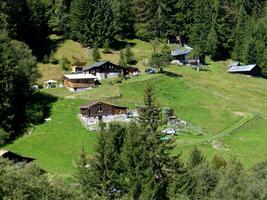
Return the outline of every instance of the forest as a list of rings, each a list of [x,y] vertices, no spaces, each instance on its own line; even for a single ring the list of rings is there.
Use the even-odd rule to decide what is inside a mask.
[[[267,0],[245,0],[97,0],[0,0],[0,146],[9,143],[22,135],[36,124],[40,124],[48,114],[50,102],[57,101],[55,97],[42,94],[31,87],[41,75],[37,69],[37,62],[43,63],[53,50],[49,35],[54,34],[76,41],[88,48],[110,46],[118,48],[120,38],[136,38],[146,41],[160,40],[165,42],[178,38],[181,45],[187,45],[193,48],[192,56],[197,56],[203,60],[207,57],[215,61],[231,59],[246,64],[256,64],[262,68],[263,72],[267,73]],[[161,109],[157,105],[152,87],[148,85],[144,95],[144,103],[147,107],[145,114],[141,116],[138,124],[133,123],[129,125],[114,124],[108,129],[102,129],[98,136],[94,156],[88,156],[85,151],[81,150],[80,159],[75,162],[76,170],[71,180],[64,181],[59,178],[51,178],[35,165],[23,165],[18,169],[10,163],[4,160],[0,159],[0,199],[153,199],[157,200],[172,199],[267,199],[267,165],[266,161],[247,169],[235,158],[227,160],[220,156],[214,156],[211,161],[207,161],[204,154],[196,148],[192,151],[188,160],[182,160],[179,155],[174,155],[170,152],[174,147],[173,140],[163,142],[159,140],[160,134],[158,130]]]

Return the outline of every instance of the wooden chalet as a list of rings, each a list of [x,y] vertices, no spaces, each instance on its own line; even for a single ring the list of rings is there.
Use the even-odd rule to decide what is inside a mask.
[[[239,64],[237,65],[233,65],[229,66],[228,72],[231,73],[235,73],[248,75],[255,76],[259,76],[263,75],[261,73],[261,69],[258,65],[254,64],[250,65],[243,65],[243,66]]]
[[[97,118],[100,120],[105,116],[127,114],[128,110],[128,107],[120,106],[115,105],[107,103],[100,101],[96,100],[98,101],[94,101],[90,102],[87,104],[80,107],[80,111],[81,115],[90,118]]]
[[[95,87],[95,81],[97,80],[96,76],[95,76],[91,74],[78,73],[74,74],[65,74],[63,77],[64,86],[71,89],[75,91],[82,89],[91,88]]]
[[[35,160],[34,158],[33,158],[22,156],[16,153],[6,150],[0,150],[0,157],[10,160],[11,162],[15,164],[24,162],[25,163],[29,163]]]
[[[95,75],[99,80],[107,78],[115,78],[119,76],[119,75],[123,75],[124,76],[134,74],[135,72],[139,72],[138,68],[132,67],[124,67],[114,64],[109,61],[100,61],[84,68],[83,72]]]

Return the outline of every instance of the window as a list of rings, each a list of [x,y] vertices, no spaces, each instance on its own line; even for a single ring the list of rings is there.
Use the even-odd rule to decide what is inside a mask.
[[[98,113],[102,113],[103,111],[102,105],[100,105],[98,111]]]

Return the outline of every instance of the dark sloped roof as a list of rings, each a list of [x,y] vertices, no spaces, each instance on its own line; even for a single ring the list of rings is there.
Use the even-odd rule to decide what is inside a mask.
[[[228,69],[228,72],[248,72],[252,70],[257,66],[256,64],[252,64],[252,65],[237,66],[233,66]]]
[[[174,56],[179,56],[186,55],[192,51],[192,49],[183,49],[183,50],[178,48],[174,51],[172,51],[171,55]]]
[[[99,67],[109,62],[110,61],[98,61],[100,62],[96,62],[92,64],[85,67],[84,70],[89,70],[90,69]]]
[[[123,108],[127,109],[129,107],[124,106],[120,106],[112,104],[98,100],[93,100],[95,101],[90,101],[90,102],[84,105],[80,106],[81,109],[86,109],[99,103],[107,104],[113,106],[117,108]]]

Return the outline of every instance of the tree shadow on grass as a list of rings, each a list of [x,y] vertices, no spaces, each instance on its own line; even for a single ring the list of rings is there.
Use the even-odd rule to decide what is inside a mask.
[[[184,76],[168,71],[163,71],[158,73],[163,74],[169,77],[176,78],[181,78]]]
[[[121,50],[125,48],[129,45],[130,47],[134,47],[136,44],[132,42],[128,42],[120,40],[114,40],[111,44],[111,48],[117,51]]]
[[[34,117],[30,117],[31,120],[30,120],[33,125],[37,125],[45,122],[45,118],[46,120],[51,114],[51,110],[54,102],[55,103],[58,99],[58,98],[49,94],[47,94],[40,92],[36,92],[34,95],[32,102],[32,107],[31,105],[30,111]]]
[[[53,52],[58,48],[59,44],[63,43],[64,40],[66,40],[62,37],[58,37],[57,39],[53,39],[47,38],[41,41],[40,41],[34,45],[31,46],[33,50],[34,55],[36,56],[38,61],[41,62],[46,57],[44,56],[49,57],[51,54]]]
[[[2,139],[4,145],[9,144],[23,135],[28,132],[29,128],[34,125],[38,125],[44,123],[49,116],[51,115],[51,111],[53,103],[57,101],[58,98],[51,95],[46,94],[39,92],[35,92],[37,93],[34,93],[29,103],[26,107],[25,114],[24,112],[23,117],[18,115],[17,118],[21,119],[20,120],[18,125],[17,123],[17,127],[15,127],[11,128],[15,131],[8,132],[10,133],[5,138],[1,138],[1,129],[0,132],[0,140]]]

